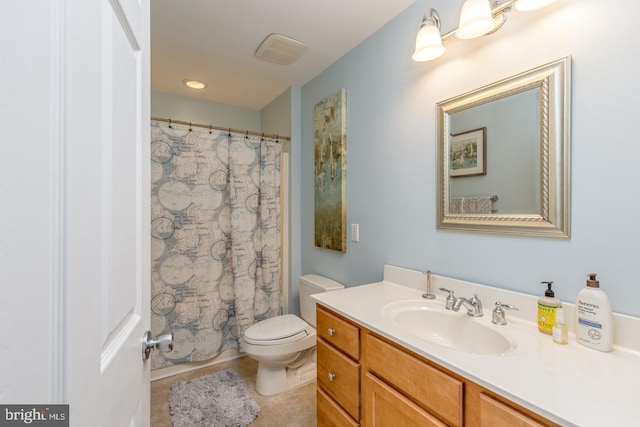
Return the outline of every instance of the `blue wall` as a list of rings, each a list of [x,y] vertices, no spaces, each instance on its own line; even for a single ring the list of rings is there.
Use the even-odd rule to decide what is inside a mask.
[[[208,101],[207,100],[162,92],[151,91],[151,115],[155,117],[196,123],[259,132],[263,131],[261,121],[261,111]]]
[[[302,148],[301,173],[302,273],[318,273],[352,286],[381,280],[384,263],[420,270],[430,269],[439,274],[535,295],[542,293],[541,280],[554,280],[558,298],[573,303],[589,272],[596,272],[616,311],[640,316],[640,285],[636,266],[640,260],[640,228],[634,214],[640,211],[640,170],[633,162],[640,157],[637,129],[639,87],[636,75],[640,67],[638,38],[624,31],[634,29],[640,6],[633,0],[621,0],[603,19],[600,0],[561,0],[546,9],[528,13],[514,12],[504,28],[494,35],[467,41],[447,39],[445,56],[428,63],[415,63],[410,59],[417,30],[424,11],[434,6],[441,15],[444,33],[455,27],[462,1],[420,0],[301,89]],[[568,55],[572,56],[573,77],[572,128],[572,237],[568,240],[477,234],[436,230],[435,103]],[[349,242],[346,254],[313,247],[313,108],[316,103],[340,88],[347,88],[347,224],[360,223],[360,242]]]

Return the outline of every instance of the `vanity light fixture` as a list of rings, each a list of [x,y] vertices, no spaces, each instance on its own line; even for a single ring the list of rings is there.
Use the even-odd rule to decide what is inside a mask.
[[[513,6],[519,11],[529,11],[541,8],[554,2],[556,0],[497,0],[491,5],[490,0],[465,0],[460,17],[459,27],[443,35],[440,32],[440,17],[434,9],[424,16],[416,39],[416,47],[412,59],[416,61],[429,61],[442,55],[445,50],[442,42],[454,35],[461,39],[470,39],[494,33],[502,27],[506,21]]]
[[[192,89],[203,89],[207,87],[207,83],[201,81],[190,79],[186,79],[182,81],[186,86]]]

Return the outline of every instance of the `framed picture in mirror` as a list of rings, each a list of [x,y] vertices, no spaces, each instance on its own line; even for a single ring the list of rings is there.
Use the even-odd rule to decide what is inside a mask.
[[[451,177],[479,176],[486,175],[486,127],[476,129],[456,134],[450,136],[449,159],[449,169]]]

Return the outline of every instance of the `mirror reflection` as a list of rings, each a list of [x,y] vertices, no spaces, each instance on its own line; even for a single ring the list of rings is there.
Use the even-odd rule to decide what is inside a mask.
[[[438,103],[438,228],[485,232],[558,237],[569,237],[569,147],[570,58],[568,57]]]
[[[460,111],[450,115],[451,144],[450,155],[450,184],[449,191],[451,200],[480,195],[496,196],[489,213],[540,213],[540,88],[534,88]],[[476,129],[484,129],[484,153],[474,153],[472,148],[467,150],[460,146],[462,154],[456,155],[454,147],[454,138]],[[456,174],[468,168],[456,169],[456,165],[464,164],[460,157],[483,160],[485,165],[482,175]]]

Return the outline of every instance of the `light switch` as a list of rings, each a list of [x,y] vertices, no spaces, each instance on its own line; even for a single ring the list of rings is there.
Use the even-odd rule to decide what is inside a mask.
[[[359,240],[359,224],[351,224],[351,241],[356,242],[360,241]]]

